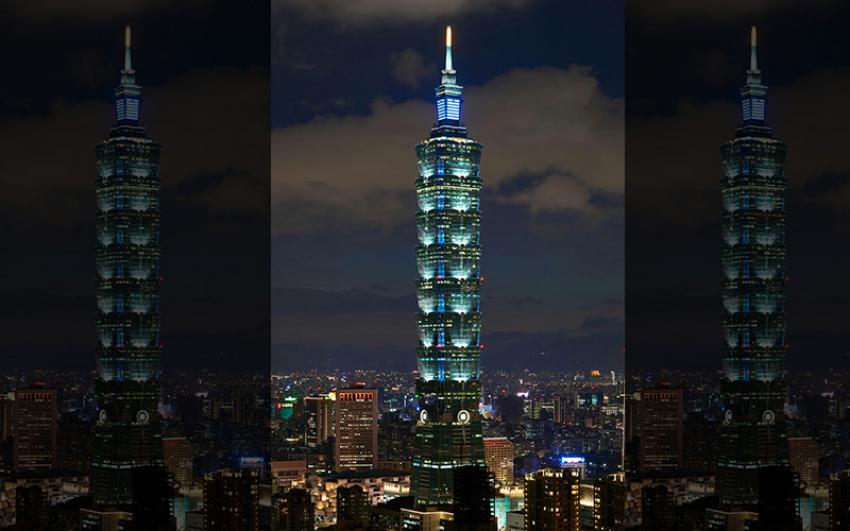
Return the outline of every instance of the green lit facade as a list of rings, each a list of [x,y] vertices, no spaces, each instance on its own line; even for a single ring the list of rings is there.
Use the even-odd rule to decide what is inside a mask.
[[[741,90],[742,121],[734,138],[722,146],[723,175],[721,186],[723,209],[722,219],[723,319],[724,340],[722,394],[725,410],[721,431],[721,446],[717,469],[717,493],[722,508],[755,509],[765,507],[765,492],[772,488],[764,482],[782,471],[790,471],[784,410],[787,396],[784,365],[786,353],[785,274],[785,225],[786,179],[784,172],[786,145],[772,136],[772,131],[765,121],[767,87],[762,84],[761,73],[757,66],[755,32],[753,28],[751,58],[746,84]]]
[[[484,463],[482,428],[478,411],[481,391],[479,368],[481,350],[480,283],[480,197],[481,181],[479,170],[482,145],[467,136],[467,131],[461,122],[462,87],[457,84],[451,58],[451,28],[447,32],[446,67],[442,72],[442,82],[436,89],[437,122],[428,139],[416,146],[419,176],[416,183],[419,210],[416,219],[419,244],[416,249],[418,270],[417,292],[419,311],[417,318],[419,332],[417,394],[420,409],[416,425],[412,469],[412,492],[418,505],[428,505],[453,503],[453,470],[459,466]]]
[[[91,491],[96,508],[107,510],[130,510],[134,497],[132,490],[134,471],[142,467],[163,466],[160,424],[158,410],[160,399],[160,335],[159,208],[160,184],[159,165],[160,145],[148,138],[141,121],[141,87],[136,84],[130,56],[130,34],[128,28],[126,34],[124,67],[120,84],[115,90],[115,123],[108,138],[96,146],[97,168],[97,320],[98,342],[96,393],[98,406],[91,474]]]

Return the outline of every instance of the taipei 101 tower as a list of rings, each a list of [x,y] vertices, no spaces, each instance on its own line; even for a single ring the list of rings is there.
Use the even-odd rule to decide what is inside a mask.
[[[741,121],[734,138],[722,146],[723,175],[721,181],[722,213],[722,289],[724,346],[722,360],[723,377],[721,387],[725,412],[720,432],[721,444],[717,467],[716,491],[722,511],[758,513],[759,529],[786,529],[786,523],[796,521],[795,487],[790,465],[784,408],[787,398],[785,371],[786,342],[785,271],[786,178],[784,170],[787,145],[774,137],[766,121],[767,93],[757,61],[756,32],[754,27],[751,32],[751,57],[745,85],[741,90]]]
[[[419,243],[416,249],[419,276],[417,282],[419,344],[417,349],[418,371],[416,386],[419,409],[415,432],[412,468],[412,491],[417,505],[449,504],[453,502],[454,469],[468,465],[484,465],[484,455],[479,406],[481,392],[479,363],[482,347],[480,340],[480,197],[481,181],[479,170],[482,145],[469,137],[462,121],[462,87],[457,84],[452,59],[452,34],[450,26],[446,31],[446,56],[441,83],[435,90],[436,121],[429,138],[416,145],[419,176],[415,182],[419,209],[416,218]]]
[[[114,97],[115,121],[108,138],[96,145],[97,172],[96,189],[98,211],[96,219],[97,311],[98,340],[96,393],[98,412],[95,428],[91,476],[91,491],[95,510],[133,513],[136,526],[145,519],[138,514],[138,507],[160,507],[167,512],[167,493],[159,417],[160,389],[160,256],[159,235],[160,205],[159,144],[147,137],[142,121],[141,87],[136,84],[131,58],[131,37],[129,26],[125,31],[124,67]]]

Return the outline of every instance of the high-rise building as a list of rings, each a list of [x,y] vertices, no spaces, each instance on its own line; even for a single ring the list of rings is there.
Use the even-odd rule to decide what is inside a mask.
[[[656,389],[644,389],[633,394],[629,401],[628,414],[634,417],[627,423],[629,444],[634,446],[637,472],[674,471],[681,468],[683,460],[683,423],[684,419],[682,393],[681,389],[658,388]]]
[[[378,393],[376,389],[357,388],[336,390],[336,418],[335,433],[336,455],[336,471],[370,469],[374,468],[377,462],[378,450]]]
[[[830,520],[831,530],[836,531],[850,529],[850,470],[845,470],[832,476],[829,483],[829,494]]]
[[[4,443],[8,441],[12,436],[13,420],[12,422],[14,402],[13,404],[14,393],[10,393],[0,395],[0,442]]]
[[[98,407],[91,471],[91,491],[96,510],[130,510],[133,502],[133,469],[140,467],[163,466],[160,424],[158,409],[160,401],[159,216],[159,144],[147,137],[141,118],[141,88],[136,82],[131,60],[130,27],[125,30],[125,55],[120,84],[115,90],[115,123],[108,138],[96,145],[97,167],[96,190],[98,210],[96,235],[97,251],[97,318],[98,340],[96,395]]]
[[[58,418],[57,397],[55,389],[33,388],[29,389],[17,389],[14,393],[13,411],[14,425],[14,467],[16,471],[50,470],[56,466],[57,460],[57,434]]]
[[[369,512],[370,502],[368,494],[358,485],[345,485],[336,488],[337,504],[337,528],[344,529],[366,528],[369,524]]]
[[[721,446],[717,469],[717,492],[721,509],[763,512],[768,507],[775,509],[769,514],[760,514],[760,526],[766,517],[789,521],[797,519],[793,492],[783,492],[779,485],[792,485],[784,410],[786,401],[785,362],[786,345],[785,304],[785,212],[786,178],[784,172],[786,145],[772,136],[772,131],[766,122],[767,92],[757,62],[756,31],[753,27],[751,34],[751,56],[746,83],[741,90],[741,121],[734,138],[722,146],[723,176],[721,182],[722,206],[722,269],[724,278],[722,292],[724,346],[721,391],[725,409],[721,432]],[[784,473],[790,478],[777,483],[773,481]]]
[[[258,473],[256,469],[246,469],[236,470],[224,469],[205,475],[203,489],[204,527],[205,531],[229,531],[235,529],[247,531],[256,531],[259,527],[259,486]]]
[[[514,479],[514,447],[510,440],[505,437],[488,437],[483,439],[484,444],[485,462],[488,470],[493,473],[496,480],[504,485],[509,485],[513,483]]]
[[[658,529],[672,529],[674,516],[673,510],[674,506],[671,493],[665,485],[659,484],[648,485],[641,488],[641,529],[653,530]]]
[[[193,447],[191,442],[185,437],[168,437],[162,439],[164,460],[166,468],[173,478],[175,482],[181,485],[188,485],[192,483],[193,479]]]
[[[561,468],[543,468],[526,475],[524,495],[525,529],[529,531],[580,531],[580,478],[577,469]]]
[[[312,531],[315,527],[315,522],[314,505],[310,495],[306,490],[298,488],[294,488],[281,495],[278,507],[278,525],[274,528],[283,531]]]
[[[792,468],[799,478],[802,483],[809,486],[815,486],[819,481],[819,458],[820,454],[817,442],[811,437],[788,437],[789,457]]]
[[[0,473],[5,474],[11,473],[14,466],[14,443],[13,430],[14,392],[0,395]],[[2,524],[2,517],[0,517],[0,524]]]
[[[481,391],[479,365],[482,346],[480,342],[480,203],[481,181],[479,167],[482,145],[468,137],[466,128],[462,123],[462,87],[457,84],[452,62],[451,27],[446,29],[446,60],[441,83],[436,89],[436,121],[429,138],[416,146],[419,174],[416,185],[419,210],[416,217],[419,242],[416,252],[419,276],[417,281],[419,345],[417,349],[418,373],[416,384],[419,413],[415,429],[412,466],[413,494],[417,504],[444,504],[453,502],[453,467],[484,462],[482,427],[478,411]]]
[[[327,441],[333,434],[333,409],[334,403],[327,394],[321,394],[319,395],[312,395],[304,397],[304,404],[307,417],[305,436],[305,444],[312,447],[321,445]]]
[[[594,480],[593,489],[593,518],[595,531],[620,531],[624,528],[625,522],[626,489],[624,473],[615,473]]]

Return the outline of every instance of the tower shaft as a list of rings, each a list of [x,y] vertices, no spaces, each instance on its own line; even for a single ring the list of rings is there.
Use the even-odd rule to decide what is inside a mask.
[[[781,487],[777,478],[790,478],[784,409],[787,396],[785,379],[786,327],[785,300],[785,211],[786,181],[784,173],[786,145],[774,138],[766,120],[767,87],[761,83],[761,72],[757,69],[755,34],[753,29],[750,68],[747,72],[747,82],[741,90],[741,123],[734,138],[722,146],[723,174],[721,182],[722,213],[723,326],[724,344],[722,360],[723,378],[721,388],[725,408],[717,473],[717,491],[721,507],[760,511],[771,505],[779,511],[791,510],[784,504],[792,489]]]
[[[97,170],[96,189],[98,209],[97,218],[97,317],[98,342],[96,393],[98,411],[92,461],[91,490],[96,508],[106,510],[130,510],[139,494],[133,492],[134,480],[163,466],[159,416],[160,390],[160,342],[159,205],[160,187],[159,164],[160,145],[148,138],[141,122],[141,87],[136,84],[130,56],[130,28],[125,32],[125,59],[119,86],[115,90],[115,123],[108,138],[96,146]]]
[[[417,283],[419,345],[417,349],[418,373],[416,389],[420,410],[415,432],[413,467],[413,495],[419,505],[445,504],[453,502],[453,471],[457,466],[484,463],[483,441],[478,408],[481,393],[479,367],[482,346],[480,342],[480,193],[481,183],[479,168],[482,145],[468,137],[466,129],[461,123],[462,87],[456,84],[449,51],[445,68],[442,73],[442,83],[436,89],[437,122],[429,138],[416,146],[419,174],[416,184],[419,211],[416,218],[419,241],[416,252],[419,275]],[[447,50],[451,47],[451,32],[447,30]]]

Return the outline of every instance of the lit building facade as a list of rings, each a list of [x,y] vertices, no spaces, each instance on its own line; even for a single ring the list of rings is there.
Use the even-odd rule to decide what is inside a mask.
[[[659,389],[644,389],[634,394],[631,412],[637,416],[635,429],[629,435],[636,437],[637,451],[637,470],[641,472],[660,471],[674,471],[681,468],[683,459],[683,389],[657,388]]]
[[[789,455],[792,468],[798,476],[802,484],[812,487],[819,483],[819,458],[820,456],[819,447],[816,440],[811,437],[788,437]]]
[[[525,476],[524,501],[525,529],[531,531],[580,531],[580,478],[578,470],[566,468],[542,468]]]
[[[193,444],[185,437],[169,437],[162,439],[164,460],[167,469],[177,484],[183,486],[192,484],[193,480]]]
[[[377,462],[378,448],[378,394],[377,389],[354,388],[338,390],[336,394],[336,425],[335,429],[336,437],[336,471],[374,469]]]
[[[141,120],[141,87],[136,84],[130,50],[130,28],[125,34],[125,58],[119,86],[115,90],[115,123],[108,138],[96,145],[97,167],[97,316],[98,342],[96,391],[98,409],[91,472],[91,490],[96,508],[114,510],[130,507],[134,499],[132,489],[134,469],[164,464],[158,410],[160,400],[159,217],[160,176],[159,171],[160,146],[147,136]]]
[[[204,530],[209,531],[223,531],[237,529],[248,531],[255,531],[259,529],[259,475],[257,470],[251,469],[234,470],[226,469],[205,475],[203,489]]]
[[[496,480],[503,485],[512,485],[514,480],[514,445],[508,438],[504,437],[483,438],[484,443],[485,459],[486,465],[488,470],[493,473]]]
[[[777,485],[768,485],[767,478],[777,478],[785,471],[790,472],[784,410],[786,399],[785,367],[786,342],[785,289],[785,213],[786,179],[784,172],[786,145],[772,136],[772,129],[766,124],[767,88],[763,83],[757,63],[755,27],[751,36],[751,59],[745,86],[741,90],[742,120],[734,138],[722,146],[723,176],[721,183],[722,205],[723,330],[725,341],[722,363],[722,392],[725,410],[721,431],[720,456],[717,465],[717,492],[721,507],[739,510],[783,506],[777,499],[787,497]]]
[[[311,447],[319,446],[325,443],[333,434],[333,413],[334,401],[326,394],[304,396],[304,404],[307,415],[307,420],[305,432],[305,444]]]
[[[417,349],[418,371],[416,390],[420,409],[415,431],[412,467],[414,497],[417,504],[444,504],[453,502],[453,469],[458,466],[484,464],[482,429],[478,411],[480,395],[479,362],[482,346],[480,342],[480,197],[481,181],[479,170],[482,145],[469,138],[461,120],[462,87],[456,84],[456,72],[452,66],[451,28],[447,28],[446,61],[441,83],[436,89],[436,123],[428,138],[416,146],[419,175],[416,186],[419,210],[416,217],[419,242],[416,252],[419,276],[417,284],[419,345]]]
[[[54,469],[57,462],[57,442],[58,420],[57,395],[55,389],[32,388],[34,389],[17,389],[14,393],[15,430],[14,443],[14,467],[17,472]]]

